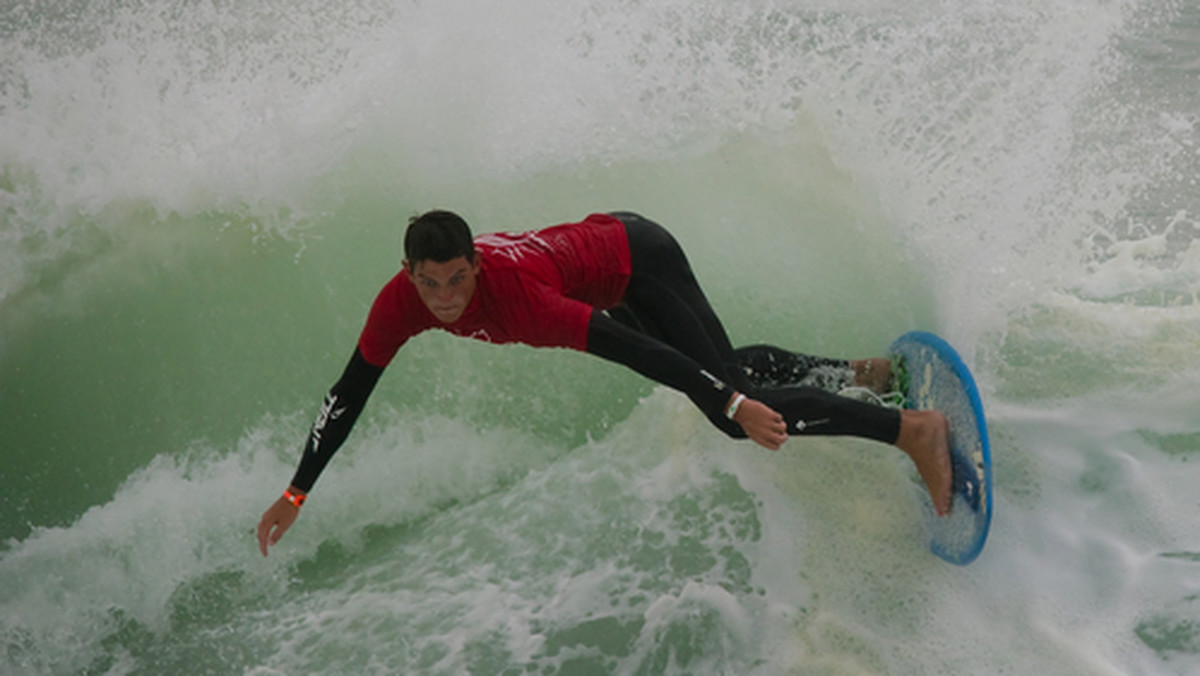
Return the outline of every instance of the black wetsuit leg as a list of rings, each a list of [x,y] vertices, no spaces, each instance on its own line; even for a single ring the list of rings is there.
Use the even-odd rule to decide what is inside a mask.
[[[615,317],[672,346],[701,364],[715,376],[742,391],[750,387],[735,354],[727,333],[696,280],[685,254],[673,236],[663,227],[636,214],[619,212],[614,214],[625,223],[631,254],[632,274],[621,306],[617,308]]]
[[[770,345],[753,345],[737,348],[735,352],[741,369],[753,386],[759,388],[776,388],[806,385],[837,393],[846,388],[854,385],[855,373],[849,360],[818,357],[790,351]]]
[[[631,252],[632,273],[622,305],[608,312],[613,319],[668,345],[692,359],[712,375],[782,414],[787,422],[789,434],[853,435],[893,444],[899,435],[900,414],[895,411],[844,398],[815,387],[800,386],[777,388],[757,386],[748,377],[719,319],[704,295],[681,248],[672,235],[659,225],[634,213],[619,212],[613,214],[625,224]],[[720,407],[707,406],[702,408],[712,423],[733,437],[744,438],[745,434],[739,425],[727,419]],[[603,355],[621,361],[620,355]],[[620,349],[606,344],[609,352]]]

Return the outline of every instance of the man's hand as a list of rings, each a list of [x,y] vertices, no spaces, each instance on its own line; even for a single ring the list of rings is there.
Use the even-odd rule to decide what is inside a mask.
[[[265,558],[268,554],[268,546],[274,546],[297,519],[300,508],[294,505],[282,496],[263,514],[258,527],[257,534],[261,553]]]
[[[783,416],[766,405],[759,401],[747,398],[738,407],[733,418],[743,429],[751,440],[770,450],[778,450],[787,439],[787,428]]]

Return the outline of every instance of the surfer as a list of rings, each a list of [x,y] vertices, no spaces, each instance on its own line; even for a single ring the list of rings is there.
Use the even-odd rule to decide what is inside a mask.
[[[687,395],[715,426],[733,438],[748,439],[776,451],[790,435],[851,435],[894,445],[911,457],[928,489],[938,515],[948,513],[952,494],[947,421],[939,412],[888,409],[827,391],[850,385],[883,394],[891,385],[889,361],[881,358],[851,361],[811,357],[764,345],[735,349],[693,274],[684,252],[668,230],[634,213],[593,214],[583,221],[520,234],[487,234],[474,239],[466,222],[451,211],[431,211],[411,220],[405,235],[403,269],[384,286],[373,304],[351,360],[325,398],[289,487],[261,517],[257,535],[263,556],[291,526],[316,479],[348,435],[385,367],[409,338],[431,328],[494,343],[520,342],[535,346],[573,348],[616,362]]]

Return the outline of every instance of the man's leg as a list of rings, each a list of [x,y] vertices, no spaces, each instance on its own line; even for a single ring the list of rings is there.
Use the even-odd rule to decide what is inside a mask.
[[[782,415],[787,424],[787,434],[851,435],[896,445],[912,458],[928,487],[937,512],[942,515],[950,508],[951,476],[945,417],[935,411],[897,411],[841,397],[813,387],[755,388],[749,383],[720,321],[702,293],[678,244],[663,228],[635,214],[616,213],[624,223],[629,237],[633,270],[624,305],[611,313],[616,320],[638,329],[690,356],[713,374]],[[859,378],[878,377],[884,370],[874,359],[851,364]],[[745,430],[723,417],[709,416],[714,425],[735,437],[745,437]]]
[[[702,291],[681,248],[671,234],[659,225],[636,214],[621,212],[613,214],[625,223],[631,251],[632,273],[623,304],[609,313],[616,319],[670,345],[699,363],[713,375],[739,390],[749,389],[750,385],[743,374],[725,329]]]
[[[715,376],[748,396],[761,401],[782,415],[788,424],[788,434],[856,435],[894,444],[899,433],[899,415],[895,412],[843,398],[817,388],[804,386],[778,389],[756,387],[746,375],[722,325],[700,288],[682,250],[674,238],[662,227],[635,214],[617,213],[617,217],[625,223],[630,245],[633,270],[623,306],[612,313],[613,317],[674,347],[698,362]],[[729,420],[710,418],[721,429],[730,432]]]
[[[811,386],[835,393],[855,383],[855,372],[848,360],[821,358],[793,352],[769,345],[753,345],[735,349],[735,354],[743,371],[752,385],[759,388],[775,388],[799,386]]]
[[[865,387],[877,394],[887,394],[893,387],[888,359],[878,358],[851,360],[818,357],[794,352],[770,345],[753,345],[735,349],[739,364],[751,384],[758,388],[776,388],[802,386],[810,386],[837,393],[851,387]]]

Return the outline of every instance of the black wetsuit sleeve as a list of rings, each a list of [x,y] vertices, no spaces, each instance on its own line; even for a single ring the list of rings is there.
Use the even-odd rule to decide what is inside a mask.
[[[700,364],[669,345],[625,325],[596,309],[590,319],[587,338],[587,352],[605,359],[622,364],[644,376],[683,393],[712,420],[719,423],[724,420],[724,409],[733,393],[733,389],[703,368]]]
[[[291,482],[293,486],[307,493],[330,460],[346,439],[362,411],[384,368],[371,365],[356,348],[342,375],[326,396],[316,420],[310,430],[299,466]]]

